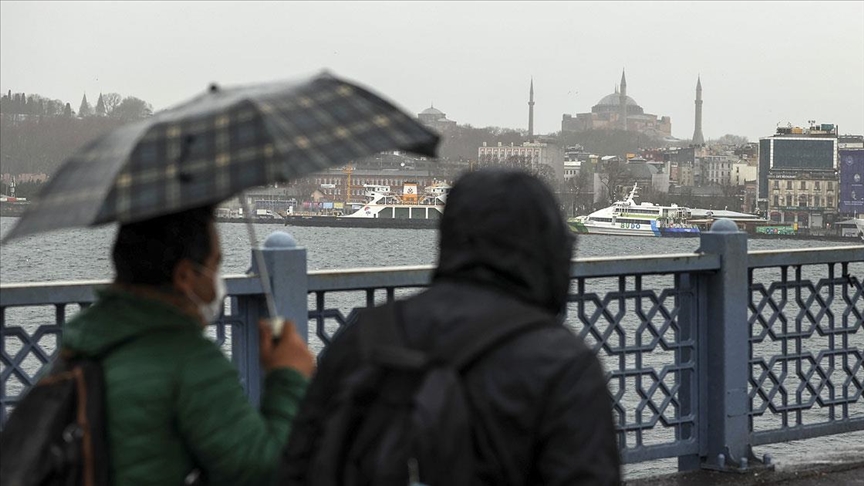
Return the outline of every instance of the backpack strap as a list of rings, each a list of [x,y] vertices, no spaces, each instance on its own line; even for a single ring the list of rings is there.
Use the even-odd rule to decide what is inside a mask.
[[[467,324],[465,330],[455,339],[448,344],[436,349],[435,356],[437,360],[450,363],[453,368],[460,372],[464,372],[480,358],[485,354],[513,338],[532,330],[551,327],[555,321],[552,314],[536,309],[525,306],[521,306],[516,310],[509,309],[507,313],[495,312],[487,318],[475,323]]]
[[[430,354],[407,347],[398,323],[402,305],[402,301],[395,301],[378,307],[363,309],[357,322],[363,324],[359,327],[361,353],[365,361],[402,369],[423,369],[433,362],[440,363],[448,363],[458,371],[463,371],[469,367],[484,354],[508,340],[518,335],[531,330],[550,326],[554,321],[554,315],[531,307],[521,306],[515,312],[509,308],[506,313],[496,312],[478,322],[466,323],[455,338],[448,344],[437,348]]]

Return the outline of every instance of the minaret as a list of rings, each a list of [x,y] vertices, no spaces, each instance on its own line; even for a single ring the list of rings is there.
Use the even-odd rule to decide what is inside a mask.
[[[627,98],[626,89],[626,80],[624,71],[622,68],[622,75],[620,84],[619,101],[619,123],[621,128],[626,131],[627,129],[627,106],[626,102]]]
[[[702,98],[701,75],[697,79],[695,106],[695,126],[692,143],[694,145],[700,146],[705,144],[702,129]]]
[[[529,94],[529,103],[528,101],[529,109],[528,131],[528,135],[529,141],[533,141],[533,130],[534,108],[534,99],[533,80],[533,76],[531,79]]]

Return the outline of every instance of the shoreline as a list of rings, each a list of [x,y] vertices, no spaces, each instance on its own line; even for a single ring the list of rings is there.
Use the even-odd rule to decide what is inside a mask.
[[[359,228],[398,229],[438,229],[439,219],[402,219],[380,218],[354,218],[331,216],[301,215],[292,215],[281,219],[271,218],[255,218],[251,221],[256,224],[273,224],[285,226],[310,227]],[[849,237],[834,235],[775,235],[759,233],[748,233],[748,239],[771,240],[795,240],[845,242],[851,244],[864,244],[861,239],[853,236]],[[216,223],[244,223],[248,220],[243,218],[216,218]],[[594,234],[578,234],[578,236],[604,237],[616,235]],[[8,214],[4,211],[0,216],[12,218],[20,217],[20,214]]]

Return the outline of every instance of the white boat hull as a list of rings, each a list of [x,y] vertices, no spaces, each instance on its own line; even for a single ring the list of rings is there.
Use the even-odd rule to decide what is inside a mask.
[[[584,233],[589,234],[599,234],[625,236],[632,236],[655,237],[660,236],[660,233],[656,234],[649,228],[627,228],[616,227],[611,224],[607,225],[586,223],[585,225],[583,222]],[[571,228],[573,225],[571,222]]]
[[[370,218],[411,219],[439,219],[443,213],[444,206],[438,205],[388,205],[368,204],[351,214],[344,217],[349,218],[362,218],[366,219]]]

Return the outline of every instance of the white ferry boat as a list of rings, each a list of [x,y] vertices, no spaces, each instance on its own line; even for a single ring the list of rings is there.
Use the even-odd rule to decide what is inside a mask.
[[[646,202],[636,203],[634,199],[638,191],[636,183],[627,198],[622,201],[617,201],[611,206],[594,212],[588,215],[569,219],[568,224],[575,233],[660,237],[694,237],[700,234],[698,227],[687,222],[691,216],[691,209],[673,204],[669,206],[663,206]]]
[[[366,202],[360,209],[344,217],[347,218],[412,219],[426,219],[433,220],[438,219],[442,216],[450,186],[443,183],[437,183],[427,187],[423,196],[418,193],[417,183],[411,182],[405,182],[401,194],[397,194],[391,191],[389,186],[369,185],[364,185]]]

